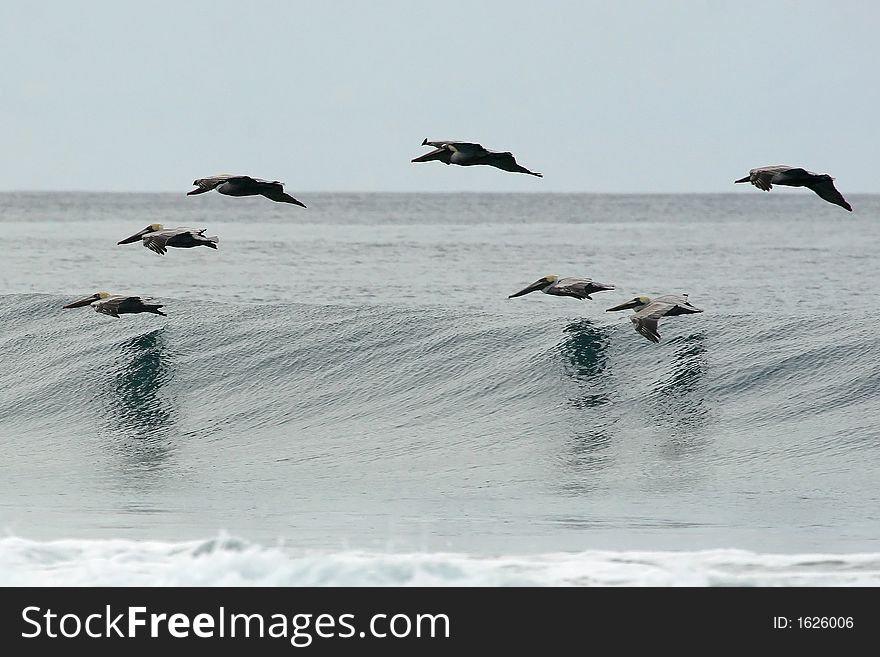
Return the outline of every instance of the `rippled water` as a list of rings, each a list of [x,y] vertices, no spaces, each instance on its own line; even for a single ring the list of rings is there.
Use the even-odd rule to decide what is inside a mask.
[[[734,549],[784,553],[879,552],[880,351],[875,336],[879,196],[853,196],[851,215],[802,190],[697,196],[295,194],[309,209],[216,195],[0,194],[0,322],[0,527],[26,539],[198,540],[225,531],[257,543],[344,554],[348,550],[448,552],[482,557],[553,552]],[[705,313],[664,319],[656,346],[634,332],[626,314],[603,311],[634,296],[683,292]],[[165,258],[118,240],[157,220],[167,226],[198,226],[220,236],[220,249],[170,250]],[[86,309],[61,310],[63,303],[98,290],[154,296],[169,317],[137,315],[113,319]],[[508,301],[506,296],[548,273],[591,277],[618,287],[586,301],[535,294]]]

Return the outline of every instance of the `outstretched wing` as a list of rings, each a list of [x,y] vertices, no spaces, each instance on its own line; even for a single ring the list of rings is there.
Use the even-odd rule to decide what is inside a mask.
[[[658,320],[669,313],[679,305],[674,300],[664,300],[656,299],[652,301],[637,313],[634,314],[637,316]]]
[[[583,300],[584,299],[590,299],[589,295],[591,291],[588,287],[590,283],[589,279],[571,278],[564,278],[559,280],[545,291],[549,294],[559,296],[568,296]]]
[[[637,314],[631,317],[631,319],[637,332],[656,344],[660,340],[660,336],[658,332],[658,328],[659,318],[648,316],[641,316],[641,314]]]
[[[660,338],[658,330],[659,320],[676,308],[678,299],[672,295],[667,295],[666,298],[653,300],[641,310],[633,315],[631,319],[637,332],[653,342],[659,342]]]
[[[756,168],[750,170],[749,180],[751,184],[764,191],[770,191],[772,188],[772,182],[775,176],[791,169],[791,167],[784,165],[771,166]]]
[[[482,157],[490,155],[492,152],[486,149],[480,143],[464,142],[445,142],[445,146],[452,151],[461,153],[470,157]]]
[[[655,298],[639,312],[642,314],[656,316],[658,319],[663,316],[674,316],[686,314],[703,313],[702,309],[696,307],[689,302],[687,294],[670,294]]]
[[[101,300],[93,304],[97,312],[118,318],[120,309],[124,307],[124,304],[134,302],[140,303],[140,297],[112,296],[106,299]]]
[[[275,181],[258,181],[259,185],[259,193],[269,199],[278,202],[289,203],[297,205],[304,208],[307,207],[303,203],[288,194],[284,192],[282,183]]]
[[[561,279],[547,291],[547,293],[565,296],[571,296],[580,299],[591,299],[590,294],[598,291],[614,289],[614,286],[595,282],[588,278],[567,277]]]
[[[233,176],[229,176],[226,181],[244,186],[245,185],[255,187],[260,187],[264,185],[278,185],[280,186],[284,184],[280,181],[273,181],[251,177],[252,176],[240,175]]]
[[[94,304],[96,311],[114,317],[118,318],[120,314],[132,313],[151,312],[162,315],[166,315],[158,310],[163,305],[152,303],[148,304],[139,296],[128,296],[119,295],[113,296]]]
[[[143,246],[160,255],[164,255],[167,251],[167,241],[177,232],[167,231],[159,231],[152,233],[148,233],[142,237]]]
[[[515,158],[512,153],[508,152],[497,153],[491,152],[485,158],[485,163],[500,169],[511,172],[524,173],[538,177],[543,177],[542,173],[531,171],[517,163]]]
[[[844,208],[848,211],[852,211],[852,207],[844,198],[834,185],[830,177],[812,182],[809,186],[815,193],[823,199],[833,204],[838,205]]]

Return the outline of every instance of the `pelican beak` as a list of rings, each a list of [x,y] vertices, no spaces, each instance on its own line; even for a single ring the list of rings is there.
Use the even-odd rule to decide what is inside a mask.
[[[451,154],[447,149],[439,148],[411,160],[414,163],[427,162],[435,160],[442,160]]]
[[[517,297],[522,296],[541,289],[548,285],[547,279],[541,279],[527,287],[511,295],[509,295],[508,299]]]
[[[98,294],[93,294],[63,306],[64,309],[69,309],[81,307],[89,305],[100,298]]]
[[[141,239],[141,237],[150,232],[152,232],[150,227],[148,227],[131,236],[116,243],[119,245],[135,242]]]
[[[629,309],[634,308],[640,304],[639,299],[635,299],[611,308],[606,309],[606,312],[626,310]]]
[[[210,191],[210,188],[198,187],[198,188],[191,191],[186,194],[187,195],[195,195],[204,193]]]

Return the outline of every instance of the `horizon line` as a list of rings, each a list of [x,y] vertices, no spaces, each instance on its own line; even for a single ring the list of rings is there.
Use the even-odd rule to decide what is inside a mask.
[[[546,191],[534,190],[501,191],[483,190],[359,190],[355,189],[345,190],[313,190],[297,189],[296,194],[411,194],[483,194],[512,195],[593,195],[616,196],[660,196],[735,195],[743,194],[742,190],[718,191],[664,191],[591,191],[583,190],[573,191],[551,190]],[[90,189],[8,189],[0,190],[0,194],[163,194],[177,194],[186,195],[186,191],[176,190],[112,190]],[[860,192],[848,191],[846,195],[876,195],[880,192]]]

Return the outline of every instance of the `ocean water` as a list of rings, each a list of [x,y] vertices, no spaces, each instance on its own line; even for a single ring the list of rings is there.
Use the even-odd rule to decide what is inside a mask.
[[[853,214],[826,203],[807,190],[744,191],[720,195],[415,194],[341,194],[292,192],[308,210],[259,199],[172,194],[0,193],[0,584],[189,584],[880,585],[880,348],[876,335],[880,197],[852,195]],[[639,294],[685,293],[705,313],[662,319],[658,345],[635,333],[626,313],[604,311]],[[206,228],[220,237],[219,248],[172,249],[163,257],[121,240],[153,222]],[[168,315],[107,317],[87,308],[63,310],[64,303],[100,290],[155,297]],[[617,286],[587,302],[535,293],[508,301],[507,296],[548,273],[591,278]]]

